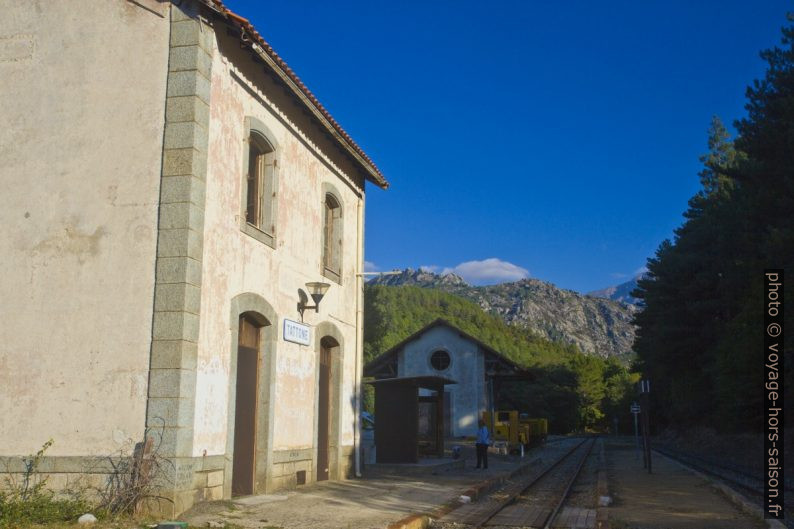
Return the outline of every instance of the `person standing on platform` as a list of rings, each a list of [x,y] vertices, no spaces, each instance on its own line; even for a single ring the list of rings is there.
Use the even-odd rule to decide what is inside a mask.
[[[481,468],[488,469],[488,448],[491,442],[490,437],[490,433],[486,425],[485,421],[481,419],[479,422],[479,427],[477,432],[476,445],[477,464],[475,468],[479,469]]]

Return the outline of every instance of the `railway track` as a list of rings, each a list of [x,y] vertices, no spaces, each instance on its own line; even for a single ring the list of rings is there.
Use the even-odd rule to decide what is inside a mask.
[[[652,449],[657,452],[703,473],[714,477],[732,486],[744,494],[752,502],[761,507],[764,503],[763,493],[764,487],[764,481],[756,474],[747,469],[711,458],[707,458],[678,450],[668,446],[653,444]],[[791,479],[786,479],[784,495],[786,499],[785,506],[785,518],[781,521],[786,527],[794,529],[794,484]]]
[[[570,448],[566,448],[561,455],[552,462],[521,477],[484,497],[475,503],[464,505],[444,516],[432,526],[441,528],[465,526],[472,529],[484,528],[515,527],[546,529],[561,527],[595,527],[595,511],[589,512],[585,509],[572,510],[568,509],[563,512],[562,507],[595,442],[593,437],[575,444]]]

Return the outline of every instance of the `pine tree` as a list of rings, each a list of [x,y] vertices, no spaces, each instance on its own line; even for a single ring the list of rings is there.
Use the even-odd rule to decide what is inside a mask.
[[[756,388],[762,372],[759,347],[762,342],[763,302],[762,298],[763,268],[790,268],[794,258],[794,63],[794,28],[783,29],[783,46],[760,54],[769,65],[765,77],[747,90],[747,117],[735,123],[740,136],[732,143],[719,120],[713,120],[709,136],[709,153],[702,158],[704,168],[700,174],[702,189],[690,200],[684,224],[676,230],[673,241],[664,241],[648,264],[648,277],[640,281],[635,295],[643,300],[646,308],[635,319],[639,327],[635,344],[640,369],[654,381],[656,408],[666,424],[684,425],[708,422],[723,430],[758,430],[761,392]],[[786,284],[786,295],[791,299],[793,280]],[[791,328],[792,311],[787,312],[785,325]],[[791,365],[787,366],[787,380],[791,382]],[[788,357],[792,349],[785,347]]]

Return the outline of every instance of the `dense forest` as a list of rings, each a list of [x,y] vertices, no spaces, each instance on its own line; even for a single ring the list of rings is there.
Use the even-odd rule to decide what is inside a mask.
[[[760,53],[767,64],[766,76],[747,89],[746,117],[734,123],[737,134],[734,140],[716,117],[712,123],[700,178],[702,189],[690,200],[684,223],[675,232],[673,240],[664,241],[648,264],[649,271],[634,293],[645,305],[634,321],[639,327],[635,345],[639,368],[652,383],[653,413],[660,427],[686,428],[695,424],[705,424],[724,432],[761,431],[763,387],[764,269],[783,268],[789,273],[794,257],[794,27],[783,28],[783,46]],[[786,312],[784,326],[792,336],[794,309]],[[786,277],[785,296],[791,301],[794,277]],[[785,381],[792,387],[792,361],[786,367]],[[785,357],[791,357],[790,338],[785,346]],[[787,424],[792,424],[790,406]]]
[[[746,117],[735,122],[736,137],[732,139],[720,119],[714,118],[708,133],[708,152],[702,157],[701,188],[691,199],[682,224],[648,262],[648,271],[633,293],[644,306],[634,319],[638,329],[634,347],[637,357],[634,368],[651,381],[652,415],[657,430],[705,425],[723,432],[761,431],[763,395],[764,269],[784,269],[789,272],[794,261],[794,25],[783,29],[782,46],[760,53],[767,66],[766,75],[747,89]],[[586,429],[606,430],[616,416],[622,432],[629,433],[628,403],[634,400],[637,375],[616,362],[585,355],[573,346],[551,342],[525,329],[505,324],[470,302],[438,290],[409,287],[368,286],[366,290],[365,356],[368,361],[440,316],[538,374],[537,383],[504,385],[499,406],[549,417],[552,428],[558,432]],[[782,357],[790,360],[794,310],[785,311],[784,328],[790,329]],[[793,386],[794,361],[785,364],[784,383]],[[794,276],[784,281],[784,298],[793,299]],[[792,425],[792,407],[787,407],[785,420]]]
[[[438,318],[442,318],[536,373],[536,382],[504,384],[499,391],[497,406],[503,409],[517,409],[530,415],[549,418],[552,431],[565,433],[577,430],[603,430],[610,426],[614,417],[620,416],[619,420],[628,433],[629,409],[636,377],[616,360],[584,355],[575,346],[549,341],[526,329],[506,324],[500,319],[485,312],[475,303],[439,290],[407,286],[367,286],[365,292],[365,362],[369,361]],[[365,399],[371,410],[371,392]]]

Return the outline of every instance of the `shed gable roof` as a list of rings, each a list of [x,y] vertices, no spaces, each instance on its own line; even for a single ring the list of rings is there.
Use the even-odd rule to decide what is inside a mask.
[[[438,318],[426,326],[406,338],[365,365],[364,370],[364,376],[381,377],[397,376],[396,367],[398,353],[409,343],[416,340],[429,331],[437,327],[446,327],[452,330],[465,339],[476,344],[486,354],[486,373],[501,375],[514,374],[529,375],[528,370],[518,364],[475,337],[463,331],[442,318]]]

